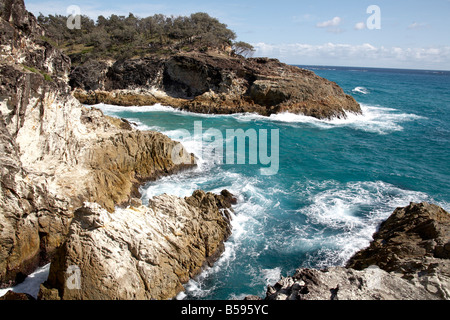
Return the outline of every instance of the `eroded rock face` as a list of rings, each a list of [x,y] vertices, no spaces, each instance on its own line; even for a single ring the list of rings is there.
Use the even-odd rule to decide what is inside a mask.
[[[55,248],[63,242],[63,234],[67,232],[71,214],[66,199],[50,193],[45,174],[33,172],[32,164],[34,160],[42,158],[49,148],[55,136],[41,139],[46,123],[35,120],[46,116],[42,106],[54,97],[51,92],[69,94],[68,88],[64,83],[70,64],[69,59],[60,52],[41,40],[35,41],[43,32],[32,15],[27,12],[22,1],[1,1],[0,36],[0,116],[1,181],[0,198],[0,285],[10,285],[23,278],[43,260],[48,260]],[[65,144],[60,144],[60,149],[52,149],[56,158],[67,150]]]
[[[389,273],[380,269],[376,266],[373,266],[361,271],[339,267],[334,267],[322,270],[306,269],[299,269],[293,277],[282,278],[276,285],[268,287],[266,299],[271,300],[435,300],[445,298],[435,292],[431,288],[424,285],[417,279],[414,281],[404,279],[397,275]]]
[[[193,156],[189,154],[176,142],[159,133],[136,131],[125,121],[105,116],[98,110],[84,107],[70,93],[70,88],[67,83],[70,66],[70,59],[43,39],[44,33],[33,15],[27,12],[22,0],[1,0],[0,13],[0,154],[1,176],[0,203],[0,285],[10,286],[28,274],[39,265],[49,261],[57,248],[64,242],[74,212],[86,201],[96,202],[111,212],[115,206],[128,202],[137,192],[137,184],[194,165]],[[174,163],[172,152],[176,148],[179,158],[191,160],[183,164]]]
[[[346,112],[361,113],[360,105],[350,96],[346,95],[337,84],[317,76],[313,72],[284,64],[275,59],[258,58],[248,59],[220,54],[192,53],[182,53],[166,57],[157,57],[122,61],[118,61],[109,67],[104,64],[104,72],[90,73],[93,64],[97,65],[101,62],[90,62],[74,69],[71,75],[71,82],[74,94],[80,101],[87,104],[104,103],[123,105],[148,105],[159,103],[194,112],[227,114],[245,112],[254,112],[267,116],[275,113],[288,112],[321,118],[346,117]],[[91,74],[86,78],[81,75]]]
[[[64,240],[64,235],[68,230],[70,213],[67,208],[67,203],[63,200],[49,194],[46,184],[41,181],[36,180],[23,169],[19,156],[19,150],[17,145],[6,128],[4,120],[0,113],[0,179],[1,183],[0,194],[0,283],[8,286],[23,278],[28,274],[43,260],[48,260],[57,246],[61,245]]]
[[[349,261],[346,267],[335,267],[322,270],[299,269],[294,276],[281,279],[277,284],[268,287],[266,299],[283,300],[327,300],[331,299],[352,300],[419,300],[450,299],[450,261],[448,253],[450,242],[450,214],[438,206],[427,203],[412,203],[404,208],[398,208],[380,227],[369,247],[356,253]]]
[[[76,211],[67,241],[58,253],[52,263],[48,282],[41,288],[42,292],[51,292],[51,288],[57,288],[62,299],[167,299],[175,297],[183,288],[182,284],[199,273],[204,265],[213,263],[224,249],[223,243],[231,233],[231,215],[229,211],[232,199],[226,191],[219,195],[197,191],[192,196],[182,199],[174,196],[164,195],[154,197],[147,206],[141,206],[137,200],[134,206],[109,213],[98,205],[86,203],[83,207]],[[75,267],[79,269],[78,287],[68,285],[74,274],[68,271]]]

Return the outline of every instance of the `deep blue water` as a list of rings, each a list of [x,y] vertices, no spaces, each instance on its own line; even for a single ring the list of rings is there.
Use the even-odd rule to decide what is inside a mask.
[[[187,149],[200,157],[198,168],[148,184],[142,188],[143,200],[164,193],[188,196],[196,189],[217,192],[227,188],[238,197],[239,203],[234,207],[233,234],[227,243],[223,256],[214,266],[186,285],[186,293],[178,297],[186,299],[223,299],[240,298],[249,294],[264,295],[267,284],[272,284],[282,276],[292,274],[298,267],[320,267],[344,264],[353,253],[368,245],[377,226],[397,207],[407,205],[411,202],[430,201],[450,210],[450,147],[450,72],[332,67],[305,67],[328,79],[336,82],[362,105],[363,115],[349,114],[347,119],[324,121],[302,116],[286,114],[266,118],[253,114],[223,115],[201,115],[177,111],[163,106],[125,108],[105,105],[97,105],[107,114],[127,118],[137,123],[141,129],[157,130],[183,142]],[[186,129],[193,135],[195,121],[201,121],[204,140],[210,137],[207,128],[219,129],[226,139],[226,129],[255,130],[260,138],[261,129],[269,130],[279,130],[279,169],[276,175],[263,175],[260,170],[267,164],[245,165],[216,164],[204,151],[206,145],[179,135]],[[273,140],[269,138],[269,151]]]

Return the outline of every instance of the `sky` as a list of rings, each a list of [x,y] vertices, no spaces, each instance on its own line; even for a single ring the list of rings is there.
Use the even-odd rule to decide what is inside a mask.
[[[136,0],[73,0],[69,1],[53,0],[25,0],[26,8],[37,16],[39,13],[68,15],[67,8],[71,5],[78,5],[82,14],[89,16],[95,20],[99,15],[108,16],[112,14],[127,15],[131,12],[137,16],[144,17],[159,13],[167,15],[187,15],[197,12],[206,12],[224,23],[238,35],[237,40],[251,43],[256,49],[255,56],[268,56],[289,64],[422,69],[443,70],[450,70],[450,0],[370,0],[281,0],[275,1],[260,0],[256,1],[244,0],[156,0],[152,1]]]

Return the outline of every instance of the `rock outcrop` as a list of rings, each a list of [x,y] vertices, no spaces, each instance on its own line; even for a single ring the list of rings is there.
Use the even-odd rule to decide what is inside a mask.
[[[84,107],[72,96],[68,81],[70,59],[45,41],[44,33],[33,15],[27,12],[22,0],[0,0],[0,170],[1,179],[0,198],[0,285],[9,286],[22,279],[37,266],[49,261],[57,248],[64,242],[74,211],[81,207],[85,201],[94,202],[111,212],[116,205],[125,204],[137,194],[137,184],[195,165],[194,158],[178,143],[159,133],[136,131],[125,121],[105,116],[99,110]]]
[[[282,278],[277,284],[268,287],[266,299],[287,300],[403,300],[425,300],[450,299],[450,214],[438,206],[426,203],[412,203],[404,208],[399,208],[381,225],[369,247],[358,252],[350,259],[345,267],[333,267],[322,270],[306,269],[298,269],[293,277]]]
[[[443,261],[450,259],[450,214],[436,205],[425,203],[412,203],[404,208],[398,208],[394,212],[387,220],[382,223],[379,229],[373,236],[373,240],[368,248],[360,251],[351,258],[347,263],[347,267],[359,270],[364,269],[371,265],[377,265],[382,269],[389,272],[399,272],[406,275],[413,274],[426,270],[430,270]]]
[[[17,301],[18,300],[35,300],[35,298],[28,294],[24,293],[18,293],[14,292],[11,290],[9,290],[4,296],[0,297],[0,301],[4,301],[13,300]]]
[[[70,76],[70,81],[76,97],[82,102],[88,104],[104,103],[129,106],[134,105],[150,105],[158,103],[193,112],[225,114],[248,112],[252,112],[267,116],[276,113],[288,112],[321,118],[346,117],[346,112],[360,113],[361,109],[358,103],[335,83],[322,78],[310,71],[281,63],[277,59],[232,57],[222,54],[192,52],[190,53],[180,53],[163,57],[153,57],[112,62],[90,61],[74,69]]]
[[[41,288],[41,297],[49,296],[46,292],[56,289],[63,300],[76,299],[102,300],[129,299],[166,299],[173,298],[185,288],[181,285],[200,272],[205,264],[211,264],[217,259],[224,249],[223,243],[231,233],[231,216],[230,209],[232,197],[225,189],[220,196],[197,190],[192,196],[182,199],[168,194],[152,198],[148,206],[142,206],[137,200],[134,206],[119,210],[111,214],[97,205],[87,203],[75,213],[68,238],[52,262],[48,281]],[[74,273],[68,272],[77,267],[79,278],[76,285],[66,284],[74,279]]]

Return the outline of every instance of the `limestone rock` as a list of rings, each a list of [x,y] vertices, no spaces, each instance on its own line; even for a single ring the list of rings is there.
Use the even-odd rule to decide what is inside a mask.
[[[6,128],[4,118],[0,113],[0,179],[1,183],[0,194],[0,283],[10,286],[27,275],[43,261],[47,261],[54,251],[64,240],[64,235],[68,230],[70,214],[67,208],[68,203],[50,194],[46,184],[36,179],[23,168],[19,155],[19,148]]]
[[[47,291],[51,288],[57,288],[62,299],[167,299],[172,298],[183,289],[182,284],[199,273],[204,265],[212,263],[224,249],[223,243],[231,233],[229,213],[225,214],[230,208],[230,198],[197,190],[192,196],[183,199],[168,195],[163,195],[152,198],[148,206],[131,207],[110,213],[95,204],[86,203],[85,206],[76,211],[67,241],[58,253],[51,265],[49,278],[45,286]],[[72,265],[79,269],[79,288],[67,284],[74,275],[69,271]]]
[[[162,176],[171,174],[183,169],[188,168],[195,164],[195,159],[193,155],[186,152],[180,144],[157,132],[148,132],[132,131],[130,132],[121,132],[103,139],[96,141],[88,152],[85,160],[90,172],[87,178],[84,200],[92,202],[96,202],[110,211],[114,210],[115,205],[127,204],[131,198],[139,195],[138,188],[143,182],[156,179]],[[178,164],[172,158],[172,153],[180,153],[182,163]]]
[[[0,286],[11,286],[38,266],[49,262],[56,249],[64,242],[74,212],[86,201],[97,202],[110,211],[117,205],[125,204],[133,197],[137,197],[137,184],[195,165],[193,156],[187,153],[180,144],[159,133],[137,131],[126,121],[105,116],[100,110],[84,107],[71,94],[68,79],[70,68],[70,59],[43,39],[44,31],[38,24],[35,17],[26,11],[23,0],[0,0],[0,7],[0,178]]]

